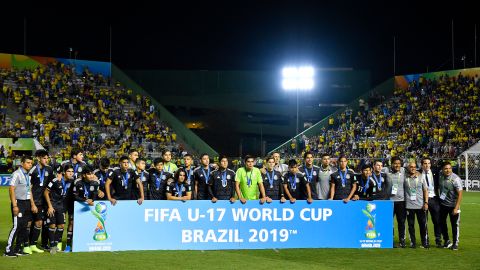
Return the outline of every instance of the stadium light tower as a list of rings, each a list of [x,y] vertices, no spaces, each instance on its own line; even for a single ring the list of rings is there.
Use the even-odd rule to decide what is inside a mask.
[[[282,88],[286,91],[296,91],[296,100],[297,105],[296,116],[296,136],[299,132],[299,106],[298,91],[310,91],[314,88],[315,84],[315,71],[314,67],[310,66],[287,66],[282,69]]]

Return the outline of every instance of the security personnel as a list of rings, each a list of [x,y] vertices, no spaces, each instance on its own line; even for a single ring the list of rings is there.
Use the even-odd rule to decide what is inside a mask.
[[[167,180],[173,178],[173,175],[163,170],[164,166],[164,162],[162,158],[155,158],[153,164],[154,162],[154,167],[150,169],[149,174],[148,188],[149,192],[149,199],[154,200],[166,200],[166,194]]]
[[[11,206],[13,225],[8,238],[4,256],[13,257],[27,255],[29,255],[22,250],[22,244],[28,243],[28,233],[27,229],[31,218],[31,210],[32,206],[31,195],[31,187],[30,178],[28,172],[32,169],[33,161],[31,157],[23,156],[21,159],[21,166],[12,174],[9,191]],[[13,246],[15,241],[15,249]]]
[[[309,204],[313,202],[313,198],[311,197],[311,193],[310,186],[305,179],[304,175],[298,171],[298,166],[296,160],[292,159],[288,163],[289,170],[284,176],[283,180],[284,180],[283,184],[285,192],[287,196],[291,203],[295,203],[296,200],[300,200],[304,199],[306,192],[307,196],[307,200]]]
[[[186,180],[186,173],[184,170],[180,169],[178,170],[177,170],[174,176],[174,179],[169,179],[167,183],[166,192],[166,196],[168,200],[180,200],[182,201],[191,200],[191,193],[190,185],[187,184],[185,180]]]
[[[134,173],[136,172],[129,168],[129,160],[127,156],[123,156],[119,159],[120,167],[112,171],[108,177],[105,188],[108,200],[109,200],[113,206],[117,203],[117,200],[130,200],[135,199],[134,189],[134,185],[138,185],[140,192],[140,197],[137,201],[138,204],[141,205],[144,199],[143,185],[139,177]]]
[[[460,177],[452,172],[452,166],[449,162],[445,162],[442,166],[442,172],[439,179],[439,188],[440,196],[439,196],[441,208],[440,209],[440,222],[442,230],[442,234],[444,239],[444,248],[450,248],[453,250],[458,250],[459,236],[460,230],[459,226],[460,216],[460,203],[461,205],[463,186]],[[451,225],[453,243],[449,240],[447,223],[446,222],[447,216],[449,216]]]
[[[49,227],[50,254],[54,254],[58,251],[62,251],[62,238],[66,221],[68,191],[73,184],[74,169],[71,164],[65,164],[62,168],[60,165],[57,169],[57,177],[50,182],[44,192],[45,199],[48,206],[47,215],[47,223]]]
[[[210,164],[210,160],[208,154],[205,153],[200,156],[200,166],[194,170],[194,198],[198,200],[212,200],[208,192],[208,182],[210,178],[210,174],[216,169]]]
[[[405,222],[407,214],[405,200],[405,192],[404,188],[405,178],[405,173],[401,166],[401,159],[397,156],[391,158],[391,165],[392,163],[391,171],[387,174],[388,180],[391,184],[390,193],[390,200],[394,201],[394,211],[393,215],[396,216],[398,228],[399,247],[404,248],[406,247],[405,240]]]
[[[311,193],[311,195],[313,199],[317,199],[318,197],[317,191],[316,189],[318,181],[319,171],[319,167],[315,165],[313,165],[313,160],[314,160],[312,152],[307,151],[306,153],[305,151],[304,158],[305,164],[300,167],[299,171],[304,174],[304,177],[310,187]],[[303,195],[303,199],[307,199],[307,195],[305,192]]]
[[[26,248],[26,252],[31,254],[32,252],[43,253],[43,250],[38,249],[36,245],[44,224],[46,212],[47,212],[44,194],[45,189],[50,181],[54,179],[55,177],[53,170],[48,164],[49,155],[45,149],[36,151],[35,155],[38,163],[29,171],[31,181],[32,193],[35,206],[37,209],[36,213],[32,213],[33,226],[31,227],[30,238],[30,247]],[[48,226],[43,227],[42,241],[45,247],[48,243],[47,239],[48,237]]]
[[[322,200],[326,200],[329,199],[330,185],[330,183],[331,175],[338,170],[334,167],[330,166],[330,156],[325,153],[321,155],[321,164],[318,177],[318,180],[316,188],[318,196],[318,199]]]
[[[358,184],[355,180],[354,175],[354,171],[347,167],[348,161],[347,156],[340,156],[338,160],[339,160],[339,169],[335,173],[331,174],[330,185],[330,200],[342,200],[347,204],[351,199],[355,200],[354,195],[357,190],[357,184]]]
[[[404,185],[405,191],[405,198],[407,215],[408,227],[411,242],[410,245],[411,248],[416,248],[415,223],[415,215],[420,229],[421,242],[423,248],[429,248],[427,236],[427,231],[426,212],[428,209],[428,194],[426,182],[420,177],[416,170],[416,166],[415,162],[410,162],[408,165],[408,172],[406,176]]]
[[[421,160],[421,169],[420,173],[423,181],[425,181],[427,185],[428,191],[428,211],[430,214],[432,222],[434,226],[435,243],[437,248],[442,248],[441,237],[442,232],[440,222],[440,208],[438,185],[439,187],[438,178],[438,173],[431,171],[431,159],[427,157]],[[427,224],[428,222],[428,212],[427,214]],[[426,236],[428,237],[428,231]],[[428,238],[427,242],[429,242]]]
[[[218,200],[230,200],[231,204],[235,202],[235,172],[228,168],[229,163],[226,156],[221,156],[219,160],[220,160],[220,165],[218,169],[212,172],[208,185],[208,191],[212,199],[210,200],[214,203]]]
[[[100,161],[99,165],[99,169],[94,170],[94,173],[99,182],[99,191],[100,189],[103,193],[107,192],[105,190],[105,184],[108,177],[108,176],[112,170],[110,167],[110,160],[107,158],[101,158]]]
[[[280,172],[274,170],[275,163],[275,159],[272,157],[267,158],[265,173],[262,174],[263,180],[263,185],[265,189],[265,193],[267,198],[274,200],[280,200],[283,204],[286,200],[284,190],[283,181],[283,177]]]

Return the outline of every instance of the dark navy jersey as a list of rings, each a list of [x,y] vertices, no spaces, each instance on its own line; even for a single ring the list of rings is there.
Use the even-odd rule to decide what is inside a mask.
[[[166,193],[167,181],[170,179],[174,180],[173,179],[173,175],[170,173],[162,171],[160,172],[155,169],[151,169],[153,170],[150,170],[148,184],[149,199],[154,200],[166,200]]]
[[[73,185],[72,181],[68,181],[63,178],[59,179],[55,178],[51,181],[50,181],[46,188],[49,190],[50,194],[49,193],[50,201],[54,209],[64,209],[67,205],[70,193],[72,189]]]
[[[93,200],[97,200],[98,198],[98,193],[100,185],[100,183],[98,180],[94,180],[89,182],[81,179],[77,179],[74,184],[73,190],[74,196],[76,201],[85,201],[89,199]]]
[[[270,172],[271,171],[266,170],[266,174],[262,174],[263,181],[263,185],[265,190],[265,195],[273,200],[278,200],[285,196],[284,194],[284,190],[283,185],[284,181],[281,173],[277,171],[274,170]]]
[[[105,184],[109,174],[114,170],[110,168],[109,168],[104,171],[100,169],[96,169],[94,172],[94,173],[97,178],[99,182],[99,189],[103,192],[105,193]]]
[[[227,168],[226,170],[217,170],[213,172],[210,176],[209,185],[209,192],[211,197],[215,197],[219,200],[228,200],[235,196],[235,172],[232,170]]]
[[[215,170],[210,164],[207,169],[202,166],[195,169],[194,172],[194,183],[197,187],[197,198],[195,199],[202,200],[210,200],[211,198],[208,191],[208,182],[210,179],[210,174]]]
[[[145,171],[140,172],[136,171],[135,170],[136,178],[139,179],[140,179],[141,183],[142,183],[144,195],[144,199],[149,199],[148,190],[148,184],[149,176],[149,172]],[[141,197],[139,186],[138,188],[137,185],[134,185],[134,191],[135,199],[140,199]]]
[[[341,171],[339,170],[331,174],[330,181],[331,184],[335,184],[335,187],[334,200],[342,200],[348,197],[353,187],[353,186],[356,182],[355,175],[354,171],[349,169],[348,171]]]
[[[294,175],[290,172],[289,172],[284,175],[283,181],[285,181],[282,183],[286,184],[289,191],[292,197],[298,200],[302,200],[306,199],[305,197],[306,181],[302,173],[298,172]]]
[[[36,206],[40,206],[43,205],[45,201],[44,196],[44,191],[47,186],[55,177],[52,167],[46,166],[42,168],[37,164],[29,172],[31,184],[31,190]]]
[[[307,182],[309,183],[311,192],[311,196],[313,199],[317,199],[318,197],[316,189],[316,183],[318,183],[318,179],[319,175],[320,167],[313,165],[311,169],[305,166],[307,165],[302,165],[299,169],[299,171],[303,173],[306,181]],[[305,191],[304,197],[307,198],[306,188]]]
[[[176,197],[182,197],[187,195],[187,192],[191,192],[191,186],[186,183],[178,183],[174,181],[169,181],[166,188],[166,193],[168,193]]]
[[[136,185],[137,175],[133,170],[129,169],[123,171],[119,168],[118,168],[109,173],[108,179],[112,180],[110,188],[111,196],[116,199],[121,200],[130,200],[135,199],[134,190],[134,186]]]
[[[71,160],[66,160],[61,163],[62,168],[63,167],[67,164],[73,165],[72,166],[74,170],[74,179],[80,178],[80,176],[82,172],[84,167],[88,165],[84,162],[83,161],[79,163],[77,162],[75,163]]]

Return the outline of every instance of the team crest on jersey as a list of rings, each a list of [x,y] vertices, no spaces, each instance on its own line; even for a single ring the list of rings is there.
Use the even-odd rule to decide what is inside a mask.
[[[350,179],[350,175],[348,173],[346,176],[346,179]]]
[[[83,167],[79,167],[78,170],[79,173],[81,173],[83,169],[81,168]]]
[[[47,176],[49,176],[49,174],[47,170],[44,175]]]
[[[231,179],[231,176],[229,175],[228,174],[226,178],[229,180]]]
[[[90,191],[94,191],[94,186],[90,186]]]
[[[145,182],[146,181],[146,177],[144,176],[142,176],[141,179],[142,182]]]
[[[166,179],[166,176],[164,175],[163,174],[161,179],[164,180]]]
[[[274,175],[274,180],[278,180],[278,179],[277,175]]]
[[[314,175],[312,176],[316,176],[317,174],[318,173],[314,170],[312,174]]]

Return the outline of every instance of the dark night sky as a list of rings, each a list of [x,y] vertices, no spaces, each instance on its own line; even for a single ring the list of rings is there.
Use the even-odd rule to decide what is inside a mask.
[[[73,47],[78,53],[78,58],[109,61],[109,24],[113,30],[112,48],[113,62],[125,69],[184,69],[239,70],[280,69],[285,64],[298,62],[311,63],[318,67],[349,67],[371,70],[373,83],[379,83],[393,74],[393,36],[397,37],[397,74],[406,74],[447,69],[451,69],[451,19],[455,24],[455,45],[456,67],[464,67],[460,56],[467,55],[466,66],[473,67],[474,43],[474,25],[480,28],[480,4],[453,1],[450,5],[431,2],[420,5],[406,1],[394,3],[387,1],[377,3],[361,1],[329,1],[325,3],[296,1],[255,1],[260,3],[241,1],[225,1],[229,4],[208,3],[203,1],[200,7],[185,2],[167,6],[159,2],[160,7],[155,7],[151,4],[133,3],[117,6],[115,11],[110,7],[101,7],[85,3],[69,8],[39,6],[26,11],[24,15],[27,20],[27,54],[45,56],[68,57],[68,48]],[[2,36],[0,44],[0,52],[23,54],[23,14],[12,10],[2,14]]]

